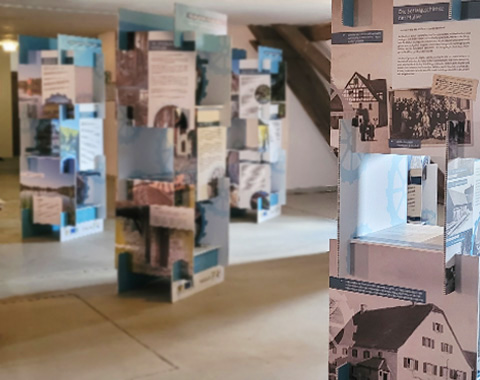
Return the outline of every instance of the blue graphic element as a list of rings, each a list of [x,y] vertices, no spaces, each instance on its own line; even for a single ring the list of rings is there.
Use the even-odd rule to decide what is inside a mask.
[[[388,173],[388,185],[386,191],[386,195],[388,203],[387,208],[391,221],[391,225],[394,226],[400,224],[405,223],[405,218],[401,215],[405,215],[405,208],[407,193],[407,186],[406,165],[402,165],[402,161],[406,164],[405,157],[396,155],[392,155],[391,167]]]
[[[340,147],[340,176],[341,182],[347,182],[351,184],[359,180],[360,173],[360,169],[362,165],[362,161],[367,155],[353,152],[353,141],[354,135],[351,123],[345,120],[341,120]]]
[[[265,60],[270,60],[270,72],[273,74],[279,74],[279,66],[283,59],[283,51],[280,49],[263,46],[259,46],[258,51],[258,71],[260,72],[264,71],[263,65]]]
[[[425,210],[422,210],[421,220],[427,224],[428,225],[436,225],[437,213],[437,211],[424,209]]]
[[[335,277],[331,276],[329,279],[329,288],[350,292],[388,298],[396,299],[418,303],[426,303],[426,291],[417,289],[389,285],[357,280],[344,278]]]
[[[20,35],[18,38],[19,46],[19,63],[24,64],[35,63],[30,61],[30,51],[49,50],[57,50],[57,40],[54,38],[50,38],[36,37]]]
[[[480,251],[477,251],[476,244],[477,236],[480,241],[480,236],[479,238],[477,234],[480,232],[480,218],[478,218],[474,225],[472,236],[472,245],[471,243],[472,249],[471,254],[476,256],[480,256]]]
[[[174,28],[174,18],[165,16],[133,11],[124,9],[119,9],[119,32],[118,36],[119,48],[121,50],[128,50],[128,32],[151,31],[172,31]]]
[[[58,45],[59,55],[62,59],[62,64],[64,61],[64,56],[67,51],[73,51],[74,55],[74,65],[78,67],[96,67],[96,55],[102,55],[102,45],[101,40],[93,38],[88,38],[65,35],[58,35]]]
[[[354,0],[342,0],[342,21],[344,26],[354,27]]]
[[[218,249],[213,249],[211,250],[206,252],[202,254],[195,257],[194,260],[194,273],[198,273],[218,265],[218,261],[219,251]]]

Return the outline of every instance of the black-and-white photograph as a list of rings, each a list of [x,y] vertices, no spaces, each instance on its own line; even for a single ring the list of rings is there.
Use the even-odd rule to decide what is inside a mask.
[[[392,73],[391,68],[392,31],[391,24],[392,0],[377,2],[375,7],[367,6],[357,7],[360,13],[355,16],[355,26],[368,24],[368,30],[378,32],[379,38],[373,43],[360,39],[354,42],[334,40],[331,46],[332,58],[331,85],[338,90],[339,99],[335,99],[336,105],[333,115],[341,119],[352,120],[354,137],[352,151],[362,153],[391,153],[388,143],[389,135],[389,116],[388,95],[391,90]],[[342,1],[336,0],[332,2],[332,35],[342,38],[352,32],[352,28],[344,24],[341,18],[342,12]],[[332,120],[333,124],[338,125],[337,120]]]
[[[463,99],[452,98],[441,96],[432,95],[429,89],[396,90],[393,95],[392,116],[392,122],[390,136],[392,140],[398,139],[407,140],[421,140],[421,145],[428,145],[441,144],[445,143],[449,128],[455,139],[460,144],[471,144],[471,118],[470,101]]]
[[[353,121],[353,126],[359,128],[361,142],[371,141],[375,141],[379,138],[383,138],[382,133],[376,133],[379,129],[388,125],[387,92],[387,83],[385,79],[372,79],[370,75],[364,76],[356,71],[343,90],[343,95],[351,105],[355,113]],[[386,127],[383,132],[387,132]]]
[[[379,379],[383,380],[402,379],[429,379],[437,376],[442,379],[458,379],[473,380],[476,363],[476,353],[465,349],[458,337],[458,326],[453,325],[444,309],[435,304],[416,304],[400,303],[396,306],[386,300],[383,307],[373,308],[367,303],[372,297],[346,293],[336,296],[334,291],[330,300],[330,327],[343,326],[343,328],[333,330],[329,346],[329,380],[350,379]],[[364,302],[356,308],[347,301],[354,295]]]

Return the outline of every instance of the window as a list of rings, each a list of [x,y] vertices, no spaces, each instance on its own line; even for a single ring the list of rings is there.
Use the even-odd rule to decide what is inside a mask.
[[[443,325],[439,323],[435,322],[433,322],[433,330],[434,332],[443,333]]]
[[[437,369],[438,369],[437,365],[434,365],[430,363],[423,363],[423,372],[427,374],[434,375],[436,376],[437,374]]]
[[[358,97],[361,99],[365,98],[364,97],[364,90],[359,90],[358,93]]]
[[[370,351],[366,350],[363,352],[363,358],[365,359],[369,359],[370,357]]]
[[[429,348],[434,349],[434,340],[430,338],[426,337],[422,337],[422,346]]]
[[[380,358],[384,357],[383,356],[383,353],[382,352],[378,352],[378,355],[376,355]]]
[[[358,356],[358,350],[356,349],[352,349],[351,353],[352,355],[352,357],[357,358]]]
[[[451,345],[447,343],[441,343],[441,352],[452,354],[453,352],[453,345]]]
[[[404,368],[405,368],[413,370],[418,370],[418,360],[417,360],[410,358],[404,358]]]
[[[371,103],[369,103],[369,107],[368,105],[369,110],[373,110],[373,107]]]
[[[449,373],[449,378],[453,380],[466,380],[467,378],[467,373],[459,370],[451,369],[450,368]],[[446,375],[448,372],[445,372]]]
[[[466,380],[467,378],[467,373],[459,370],[450,369],[449,371],[449,378],[455,380]],[[445,372],[446,375],[448,372]]]
[[[358,85],[359,81],[357,77],[356,76],[353,80],[353,84],[356,85]]]
[[[348,349],[347,348],[343,348],[342,353],[344,356],[348,355]]]
[[[333,354],[337,354],[337,349],[338,348],[334,347],[333,346],[332,351]]]
[[[448,376],[448,367],[440,367],[439,374],[440,377]]]

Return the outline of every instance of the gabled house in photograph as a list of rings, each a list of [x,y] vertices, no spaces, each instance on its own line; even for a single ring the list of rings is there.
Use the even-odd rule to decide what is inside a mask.
[[[464,192],[458,191],[452,189],[448,189],[447,196],[447,228],[446,230],[447,234],[452,234],[468,219],[471,214],[472,201],[469,198],[474,186],[469,187],[471,188],[465,190]]]
[[[369,118],[369,122],[377,127],[388,126],[388,118],[387,99],[388,101],[387,84],[386,79],[371,79],[370,74],[365,77],[357,72],[356,71],[348,82],[343,91],[343,96],[352,106],[355,111],[362,109],[368,111]]]
[[[345,380],[378,380],[439,379],[473,380],[475,364],[468,353],[464,352],[444,312],[432,303],[423,305],[414,305],[368,310],[364,307],[356,313],[330,344],[330,379]],[[336,376],[336,372],[339,368],[349,366],[349,377]]]
[[[344,118],[343,117],[343,105],[339,94],[331,94],[330,105],[330,127],[333,129],[339,129],[339,121]]]

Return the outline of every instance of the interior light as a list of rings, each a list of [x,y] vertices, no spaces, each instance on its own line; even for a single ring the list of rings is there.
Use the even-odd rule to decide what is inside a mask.
[[[1,45],[4,52],[9,52],[7,53],[14,52],[18,49],[18,42],[14,40],[2,40],[1,42],[0,40],[0,45]]]

